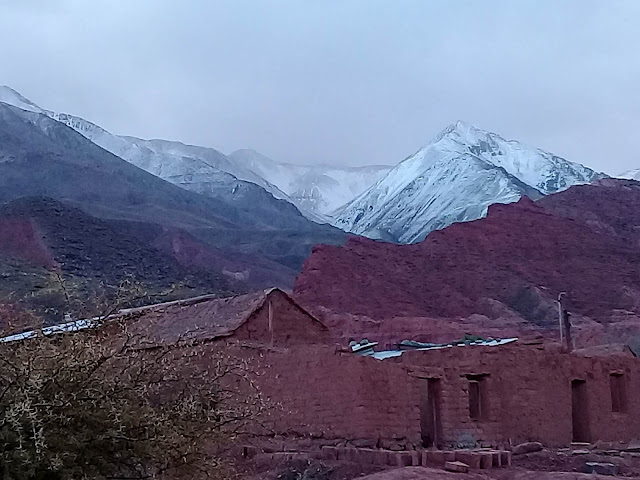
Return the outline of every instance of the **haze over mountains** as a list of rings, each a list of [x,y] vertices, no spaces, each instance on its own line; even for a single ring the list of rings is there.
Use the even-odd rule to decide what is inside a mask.
[[[383,177],[391,170],[392,166],[376,165],[357,167],[346,167],[342,168],[328,165],[297,165],[277,162],[253,150],[244,149],[233,152],[229,157],[249,169],[255,172],[274,185],[278,185],[301,210],[329,221],[336,211]]]

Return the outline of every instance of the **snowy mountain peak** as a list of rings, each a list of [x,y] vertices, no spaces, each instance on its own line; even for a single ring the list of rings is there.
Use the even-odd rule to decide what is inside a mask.
[[[7,86],[2,85],[4,86],[0,86],[0,102],[4,103],[29,111],[37,113],[45,113],[42,109],[32,102],[13,89]]]
[[[434,137],[433,139],[427,146],[446,140],[450,140],[459,143],[473,143],[483,137],[489,137],[490,133],[480,129],[469,123],[462,120],[458,120],[445,128]]]
[[[565,189],[572,185],[590,182],[601,175],[592,170],[536,148],[528,147],[516,141],[508,141],[496,134],[479,129],[466,122],[458,121],[444,129],[427,145],[399,164],[382,179],[343,208],[335,218],[334,225],[351,232],[377,238],[406,243],[422,240],[430,231],[443,228],[455,222],[477,219],[486,214],[488,206],[494,203],[510,203],[526,195],[534,198]]]

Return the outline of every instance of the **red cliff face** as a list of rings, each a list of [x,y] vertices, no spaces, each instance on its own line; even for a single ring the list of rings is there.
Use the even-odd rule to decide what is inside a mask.
[[[0,218],[0,253],[7,256],[13,257],[30,262],[36,265],[49,269],[53,269],[56,265],[53,255],[47,246],[42,236],[31,219]]]
[[[603,325],[617,338],[632,331],[640,333],[640,182],[610,180],[596,185],[574,187],[565,192],[547,197],[536,203],[526,199],[512,205],[493,205],[485,219],[455,225],[433,233],[422,243],[411,245],[397,245],[356,238],[350,239],[344,247],[318,246],[306,262],[295,286],[294,294],[304,303],[324,306],[333,312],[367,316],[373,319],[390,319],[394,317],[418,317],[466,319],[475,314],[482,319],[508,318],[546,330],[554,329],[557,321],[555,300],[560,292],[567,292],[567,305],[577,324],[589,326],[589,335],[603,337]],[[613,330],[612,322],[624,332]]]

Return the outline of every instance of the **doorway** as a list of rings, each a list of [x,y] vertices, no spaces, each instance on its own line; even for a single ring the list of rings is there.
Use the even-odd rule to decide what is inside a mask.
[[[572,398],[572,425],[573,429],[572,440],[574,442],[586,443],[591,441],[590,435],[588,403],[586,380],[574,380],[571,382]]]
[[[427,379],[420,379],[420,407],[421,429],[422,442],[424,448],[440,448],[442,444],[441,409],[441,382],[439,378],[429,378]]]

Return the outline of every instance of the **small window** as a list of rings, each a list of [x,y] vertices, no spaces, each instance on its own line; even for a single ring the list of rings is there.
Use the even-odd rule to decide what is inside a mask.
[[[627,402],[626,395],[625,376],[621,373],[612,373],[610,376],[610,384],[612,408],[612,412],[620,412],[618,413],[626,412]]]
[[[486,389],[486,379],[487,375],[468,375],[467,378],[469,382],[468,388],[469,402],[469,417],[473,420],[479,420],[487,418],[488,408]]]
[[[469,412],[470,418],[476,420],[480,419],[481,414],[480,395],[480,382],[476,380],[470,380],[469,385]]]

